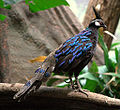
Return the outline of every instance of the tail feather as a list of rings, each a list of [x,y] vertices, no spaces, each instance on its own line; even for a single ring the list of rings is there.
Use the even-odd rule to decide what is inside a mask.
[[[30,80],[21,88],[19,92],[14,95],[13,99],[17,99],[18,101],[22,101],[21,100],[26,98],[26,95],[27,97],[29,93],[30,95],[30,93],[35,91],[41,86],[42,82],[47,80],[50,75],[51,71],[49,74],[49,69],[48,71],[49,67],[46,68],[48,69],[38,68],[35,73],[37,73],[35,77],[34,77]]]
[[[35,77],[33,78],[29,81],[21,88],[19,92],[14,95],[13,99],[18,99],[16,100],[21,101],[22,99],[26,99],[24,98],[33,91],[37,90],[41,85],[42,83],[42,81],[35,80],[37,79]]]

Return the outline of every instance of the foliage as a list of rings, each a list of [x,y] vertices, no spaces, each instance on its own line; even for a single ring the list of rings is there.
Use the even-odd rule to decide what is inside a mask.
[[[99,42],[103,50],[104,54],[104,59],[105,65],[99,66],[93,61],[90,68],[88,69],[87,65],[80,73],[78,77],[79,80],[83,89],[88,89],[90,91],[98,93],[101,93],[111,97],[115,97],[120,98],[120,93],[118,92],[120,89],[119,90],[120,82],[120,48],[116,48],[114,49],[115,46],[119,45],[119,43],[113,44],[111,47],[111,48],[115,55],[114,56],[110,54],[109,55],[108,49],[106,45],[103,40],[103,38],[99,33]],[[66,79],[66,81],[58,84],[57,83],[56,87],[60,87],[62,88],[68,86],[69,88],[70,84],[65,82],[69,82],[69,79]],[[59,78],[57,79],[51,78],[47,84],[48,86],[52,86],[54,83],[55,82],[59,80]],[[72,79],[74,83],[75,79],[74,76]],[[53,74],[54,77],[57,74]],[[62,72],[61,75],[63,75]]]
[[[5,20],[6,16],[5,16],[1,14],[0,15],[0,20],[3,21]]]
[[[26,4],[29,5],[29,8],[31,12],[36,12],[44,10],[55,7],[61,5],[65,5],[69,6],[69,4],[64,0],[25,0]]]
[[[120,45],[120,42],[115,42],[117,43],[113,43],[110,48],[110,50],[114,50],[114,46],[115,47],[119,45]]]
[[[35,13],[36,12],[44,10],[58,6],[63,5],[69,6],[69,5],[66,0],[0,0],[0,8],[4,8],[9,9],[12,7],[10,5],[21,1],[25,1],[25,2],[29,7],[30,11]],[[6,17],[3,15],[1,15],[0,17],[0,21],[1,19],[3,21]]]

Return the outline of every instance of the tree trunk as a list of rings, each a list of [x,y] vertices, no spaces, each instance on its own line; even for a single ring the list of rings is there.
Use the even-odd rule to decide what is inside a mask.
[[[117,27],[118,21],[119,21],[120,13],[120,0],[90,0],[88,6],[87,10],[83,23],[85,27],[89,24],[90,20],[94,17],[93,14],[94,14],[92,8],[92,6],[97,6],[99,3],[101,7],[100,10],[100,14],[103,19],[103,20],[107,26],[107,30],[112,33],[114,34]],[[105,34],[104,39],[108,47],[109,49],[112,42],[113,38],[108,35]]]
[[[6,19],[3,23],[3,21],[0,21],[0,82],[9,82],[10,81],[9,78],[10,78],[9,75],[9,49],[7,39],[8,35],[7,37],[7,33],[8,23]],[[3,15],[4,9],[1,9],[0,11],[0,15],[2,13]]]

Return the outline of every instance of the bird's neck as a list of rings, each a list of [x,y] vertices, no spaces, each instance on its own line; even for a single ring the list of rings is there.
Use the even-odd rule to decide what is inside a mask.
[[[93,26],[90,27],[87,27],[88,30],[91,30],[92,33],[90,37],[89,37],[94,45],[95,47],[98,41],[98,28],[97,28]]]

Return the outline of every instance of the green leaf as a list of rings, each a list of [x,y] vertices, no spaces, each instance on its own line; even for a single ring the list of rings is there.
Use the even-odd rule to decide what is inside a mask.
[[[110,49],[110,50],[114,48],[116,46],[120,45],[120,42],[115,42],[117,43],[112,43]]]
[[[88,79],[84,87],[83,88],[83,89],[87,89],[91,91],[91,92],[95,92],[95,89],[98,84],[96,81],[92,80],[90,80]]]
[[[117,62],[118,68],[117,72],[120,74],[120,48],[117,48],[118,52]]]
[[[29,0],[25,0],[25,2],[28,6],[29,4]]]
[[[26,4],[28,4],[31,11],[31,12],[35,12],[33,13],[44,10],[58,6],[63,5],[69,6],[69,5],[66,0],[25,0]]]
[[[119,49],[115,48],[115,55],[117,63],[118,63],[118,50]]]
[[[0,8],[4,8],[4,4],[3,0],[0,0]]]
[[[94,73],[95,76],[98,76],[97,72],[98,74],[98,67],[95,61],[93,61],[93,62],[90,68],[89,67],[89,72],[92,73]]]
[[[56,73],[52,72],[51,76],[54,76],[55,74]]]
[[[71,80],[67,79],[66,82],[65,82],[63,82],[59,84],[56,85],[56,87],[60,87],[63,88],[70,85],[70,83],[65,83],[68,82],[71,82],[69,81]],[[75,78],[72,78],[73,83],[75,80]]]
[[[71,84],[64,82],[61,83],[56,85],[56,87],[58,87],[63,88]]]
[[[98,84],[100,88],[104,88],[103,87],[100,82],[98,78],[91,73],[89,72],[86,73],[82,75],[80,75],[79,74],[78,79],[84,78],[87,79],[85,86],[82,87],[85,89],[87,89],[91,91],[95,91],[94,90]]]
[[[120,48],[115,48],[115,56],[117,64],[118,70],[117,71],[120,75]]]
[[[109,59],[113,60],[111,61],[114,62],[116,64],[117,63],[115,53],[115,48],[114,51],[110,51],[109,54]]]
[[[0,20],[3,21],[5,20],[6,16],[1,14],[0,15]]]
[[[93,80],[99,83],[97,84],[101,84],[100,83],[97,77],[96,77],[89,72],[85,72],[87,73],[81,74],[78,76],[79,81],[81,78],[85,78],[91,80]],[[61,83],[55,86],[59,87],[63,87],[62,88],[69,85],[68,83],[64,82]],[[72,78],[73,82],[75,81],[75,78]],[[68,80],[70,79],[66,80],[68,82],[71,80]]]
[[[81,72],[78,74],[83,74],[87,72],[88,72],[88,66],[89,65],[85,66]]]
[[[6,1],[0,0],[0,8],[12,9],[11,8],[11,6],[9,5],[5,5],[4,1],[5,2]]]
[[[107,65],[101,65],[103,66],[98,66],[98,73],[107,73],[108,71],[108,70],[106,66]]]
[[[78,79],[85,78],[91,80],[93,80],[99,83],[100,83],[97,77],[96,77],[92,74],[89,72],[87,72],[83,74],[78,76]]]
[[[3,8],[10,9],[11,9],[11,6],[9,5],[8,5]]]
[[[52,78],[47,81],[47,86],[52,86],[53,84],[54,83],[60,79],[54,78]]]
[[[100,35],[100,32],[98,33],[99,37],[98,39],[101,46],[106,55],[108,55],[108,49],[105,43],[104,42],[103,37],[104,36]]]
[[[105,64],[108,70],[108,71],[113,72],[115,71],[115,62],[114,62],[109,58],[108,49],[105,43],[104,42],[103,38],[100,34],[100,32],[98,33],[99,37],[99,42],[104,52],[104,58]]]
[[[116,78],[115,80],[116,84],[120,84],[120,78]]]

